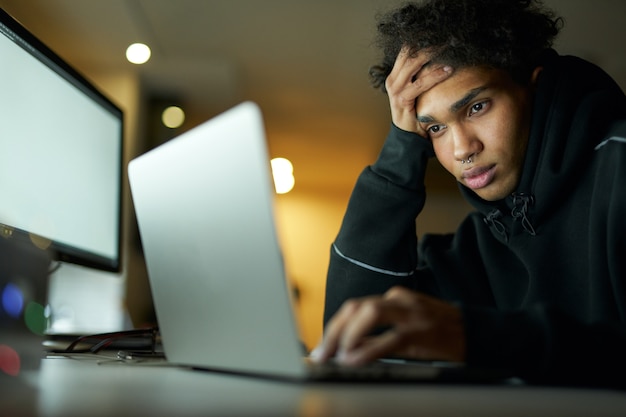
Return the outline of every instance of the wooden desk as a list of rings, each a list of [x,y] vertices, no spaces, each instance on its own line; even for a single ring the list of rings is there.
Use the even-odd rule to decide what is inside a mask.
[[[81,359],[49,358],[42,361],[40,370],[28,372],[16,378],[3,376],[0,380],[0,416],[112,417],[117,416],[256,416],[346,417],[391,416],[478,416],[483,417],[550,416],[585,417],[626,416],[626,391],[510,386],[484,386],[381,384],[356,385],[352,384],[291,383],[205,372],[167,366],[143,366],[109,362],[100,364],[93,358]]]

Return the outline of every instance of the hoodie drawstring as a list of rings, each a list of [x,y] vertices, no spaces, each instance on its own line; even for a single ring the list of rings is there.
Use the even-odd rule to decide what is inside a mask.
[[[529,207],[534,204],[534,196],[522,193],[515,193],[512,195],[513,207],[511,211],[511,216],[515,221],[520,220],[525,231],[531,236],[535,236],[536,232],[527,215]],[[508,241],[508,236],[505,225],[500,220],[503,216],[502,211],[495,209],[487,214],[485,218],[483,219],[485,223],[489,227],[506,242]]]
[[[534,204],[534,196],[522,193],[515,193],[512,195],[513,203],[513,207],[511,211],[511,215],[515,220],[520,219],[523,227],[531,236],[535,236],[536,232],[530,221],[527,216],[528,209],[530,205]]]
[[[498,220],[503,216],[500,210],[496,209],[487,214],[487,215],[483,220],[487,226],[493,229],[497,234],[501,236],[506,243],[508,240],[508,236],[506,232],[506,229],[503,223]]]

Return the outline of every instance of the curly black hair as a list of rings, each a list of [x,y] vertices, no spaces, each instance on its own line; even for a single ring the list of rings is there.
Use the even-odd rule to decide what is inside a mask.
[[[426,50],[430,55],[430,62],[449,65],[457,69],[470,66],[487,66],[508,71],[516,82],[525,83],[547,49],[551,48],[553,42],[563,25],[563,18],[557,17],[538,0],[428,0],[420,4],[409,3],[396,10],[379,17],[377,45],[382,49],[384,55],[381,63],[370,68],[370,76],[373,87],[384,89],[385,80],[391,71],[401,49],[406,46],[413,55]]]

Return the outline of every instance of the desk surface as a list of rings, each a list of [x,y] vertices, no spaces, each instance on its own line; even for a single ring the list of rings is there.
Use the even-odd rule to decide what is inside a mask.
[[[3,375],[0,379],[0,414],[10,416],[94,416],[207,416],[300,416],[305,417],[360,416],[499,416],[515,417],[520,416],[626,416],[626,391],[574,389],[519,386],[480,386],[401,384],[361,384],[293,383],[206,372],[160,365],[135,365],[89,358],[72,359],[62,358],[43,359],[39,371],[29,371],[14,379]]]

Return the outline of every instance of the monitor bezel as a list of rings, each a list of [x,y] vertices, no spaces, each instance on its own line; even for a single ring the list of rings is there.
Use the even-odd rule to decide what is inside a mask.
[[[116,259],[106,257],[52,240],[47,248],[53,258],[58,261],[75,264],[108,272],[118,272],[122,271],[123,251],[123,196],[124,174],[123,170],[124,160],[124,129],[125,123],[123,110],[108,97],[81,73],[61,57],[5,10],[0,7],[0,35],[9,37],[12,41],[92,99],[121,121],[119,135],[120,143],[118,159],[118,175],[119,179],[118,192],[118,204],[117,255]],[[12,238],[22,240],[32,240],[31,235],[28,231],[18,229],[6,224],[0,224],[0,235],[4,238]]]

